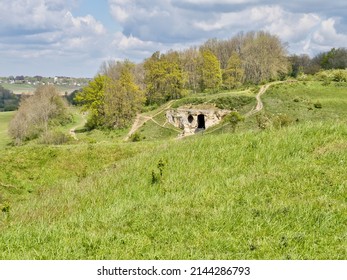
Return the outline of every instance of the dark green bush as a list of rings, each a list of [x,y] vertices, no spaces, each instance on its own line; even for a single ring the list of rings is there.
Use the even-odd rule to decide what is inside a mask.
[[[322,108],[322,104],[318,101],[313,104],[315,108],[320,109]]]
[[[130,140],[133,142],[137,142],[141,141],[141,137],[140,133],[136,132],[130,136]]]

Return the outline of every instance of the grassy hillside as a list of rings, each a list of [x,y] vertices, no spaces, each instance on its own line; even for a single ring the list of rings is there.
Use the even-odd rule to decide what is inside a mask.
[[[280,130],[232,135],[198,137],[161,145],[154,149],[127,159],[117,158],[123,147],[112,149],[94,145],[97,154],[112,158],[112,164],[107,168],[85,176],[72,175],[70,179],[65,175],[66,180],[56,180],[55,184],[42,182],[32,194],[21,202],[12,204],[8,217],[2,216],[0,243],[0,258],[57,259],[275,259],[346,259],[346,192],[347,130],[345,125],[306,124]],[[61,170],[65,162],[72,162],[66,155],[51,155],[54,159],[54,170]],[[160,179],[158,163],[161,159],[164,163],[163,175]],[[85,156],[77,164],[97,162]],[[33,176],[45,177],[49,175],[39,172]],[[53,160],[45,165],[49,170]],[[67,171],[74,167],[66,166]]]
[[[345,98],[347,91],[334,86],[324,87],[317,83],[311,85],[312,89],[301,84],[276,86],[264,96],[265,111],[261,114],[275,115],[280,113],[299,119],[280,128],[269,126],[264,130],[258,129],[256,116],[247,120],[232,134],[226,127],[212,133],[176,140],[174,133],[163,132],[160,137],[134,143],[123,143],[125,132],[107,132],[77,133],[80,140],[61,146],[30,145],[0,150],[0,201],[2,212],[0,216],[0,259],[347,259],[347,131]],[[143,128],[142,134],[150,135],[164,129],[150,120]],[[292,101],[310,99],[311,104],[318,98],[323,108],[308,109],[305,101]],[[162,125],[165,120],[159,113],[153,120]]]
[[[347,116],[347,83],[333,83],[329,86],[325,86],[317,82],[299,82],[297,83],[289,83],[272,86],[268,92],[263,96],[265,111],[272,114],[286,114],[293,119],[300,121],[346,120]]]
[[[8,124],[13,116],[14,112],[0,112],[0,150],[10,143],[10,139],[8,135]]]

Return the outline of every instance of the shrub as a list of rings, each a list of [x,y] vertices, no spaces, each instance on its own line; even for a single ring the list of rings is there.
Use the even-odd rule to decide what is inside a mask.
[[[263,113],[256,116],[257,124],[258,122],[258,127],[263,130],[266,129],[270,128],[274,128],[278,129],[289,125],[293,123],[295,121],[291,117],[285,114],[270,115],[266,114]]]
[[[347,70],[334,70],[332,73],[332,80],[336,82],[347,82]]]
[[[140,133],[136,132],[130,136],[130,140],[133,142],[137,142],[141,141],[141,137]]]
[[[237,124],[241,121],[244,121],[244,117],[237,112],[235,111],[233,112],[232,112],[223,118],[223,122],[225,123],[229,123],[232,127],[232,131],[235,132]]]
[[[60,131],[48,131],[41,135],[39,142],[40,144],[55,145],[61,145],[67,143],[69,140],[69,136]]]
[[[279,115],[275,115],[272,119],[272,123],[275,128],[279,128],[287,126],[293,123],[293,119],[287,115],[285,114],[277,114]]]
[[[157,171],[153,170],[152,169],[151,176],[151,184],[153,185],[161,182],[162,180],[164,170],[167,163],[163,160],[161,158],[158,162],[157,167]]]
[[[17,113],[11,121],[9,125],[9,135],[13,138],[15,143],[19,144],[24,141],[33,139],[38,137],[43,133],[48,132],[49,128],[55,125],[64,123],[65,124],[71,122],[71,117],[68,112],[67,102],[59,94],[55,86],[48,86],[40,86],[35,92],[33,96],[22,100],[20,107]]]
[[[322,108],[322,104],[318,101],[313,104],[315,108],[320,109]]]
[[[271,127],[272,124],[271,121],[270,117],[266,114],[262,113],[257,115],[256,116],[256,120],[259,128],[263,130],[267,129],[267,128]]]

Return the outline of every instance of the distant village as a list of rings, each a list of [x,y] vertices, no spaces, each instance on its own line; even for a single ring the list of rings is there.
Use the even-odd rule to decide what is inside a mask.
[[[7,111],[12,111],[17,110],[20,103],[21,97],[33,95],[37,88],[42,85],[54,85],[60,93],[60,94],[66,98],[69,103],[74,104],[74,98],[75,94],[89,83],[92,80],[88,78],[77,78],[61,76],[49,77],[36,76],[32,77],[28,76],[11,76],[7,77],[0,77],[0,112]]]
[[[10,76],[8,77],[0,77],[0,84],[7,84],[16,85],[14,84],[23,85],[30,85],[35,87],[41,85],[53,85],[73,87],[82,87],[88,84],[88,82],[92,79],[86,78],[75,78],[62,76],[48,77],[36,76],[32,77],[28,76]]]

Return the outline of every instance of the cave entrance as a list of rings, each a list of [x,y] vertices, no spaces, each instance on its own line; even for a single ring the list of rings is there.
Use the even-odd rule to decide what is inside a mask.
[[[188,118],[188,122],[191,123],[194,121],[194,117],[191,115],[189,115]]]
[[[205,129],[205,115],[201,114],[199,115],[198,116],[198,129]]]

